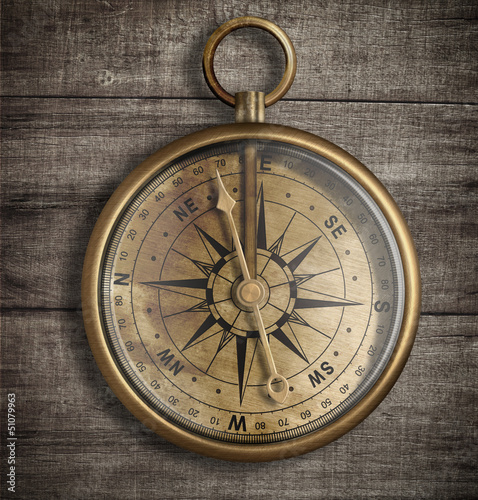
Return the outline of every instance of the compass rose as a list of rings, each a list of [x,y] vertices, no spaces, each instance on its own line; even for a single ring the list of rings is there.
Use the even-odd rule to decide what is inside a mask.
[[[211,375],[210,370],[226,350],[234,349],[236,365],[235,369],[239,400],[242,405],[255,361],[259,335],[251,310],[237,299],[237,290],[243,279],[236,250],[231,242],[224,241],[224,231],[217,235],[209,223],[194,222],[188,234],[189,245],[173,245],[171,250],[176,263],[177,279],[162,279],[141,284],[158,289],[158,296],[164,322],[179,318],[183,321],[185,333],[183,345],[177,344],[183,355],[205,373]],[[323,288],[321,278],[329,274],[343,287],[343,276],[339,260],[320,259],[325,254],[323,246],[331,245],[318,227],[290,207],[285,207],[289,214],[281,230],[268,231],[277,208],[273,202],[266,202],[263,183],[258,193],[257,278],[265,291],[260,307],[268,340],[274,339],[301,364],[303,369],[321,353],[309,352],[301,338],[301,332],[321,338],[326,346],[332,339],[333,334],[321,325],[322,309],[341,308],[360,304]],[[196,270],[183,279],[185,267]],[[198,356],[203,361],[200,368],[195,360]],[[196,249],[196,253],[188,252],[188,246]],[[204,250],[200,256],[197,251],[198,246]]]

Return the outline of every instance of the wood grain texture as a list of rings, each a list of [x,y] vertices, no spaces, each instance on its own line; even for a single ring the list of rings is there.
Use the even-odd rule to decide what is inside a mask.
[[[476,102],[477,67],[471,63],[476,59],[477,5],[473,0],[421,2],[402,0],[397,4],[379,0],[367,2],[344,0],[338,2],[298,0],[262,1],[250,3],[206,1],[200,2],[143,0],[139,2],[128,0],[107,1],[83,0],[49,2],[7,0],[3,3],[4,35],[3,59],[5,63],[3,95],[81,96],[211,97],[200,70],[202,51],[209,36],[219,25],[234,17],[249,14],[267,18],[286,29],[299,55],[299,73],[295,84],[288,95],[288,99],[340,99],[459,102]],[[277,65],[278,52],[275,40],[269,35],[258,35],[252,29],[227,39],[218,55],[218,77],[231,92],[242,90],[234,82],[259,90],[280,80],[282,68]],[[251,65],[250,54],[257,60]]]
[[[478,180],[477,167],[477,4],[470,0],[417,1],[303,0],[246,2],[125,0],[21,1],[5,0],[2,4],[2,98],[1,205],[2,394],[0,403],[2,497],[23,499],[276,498],[378,499],[413,498],[450,499],[478,497],[477,466],[477,242]],[[82,324],[79,285],[84,252],[96,218],[115,187],[142,160],[172,140],[205,127],[233,121],[233,111],[213,99],[202,77],[201,54],[211,32],[226,20],[244,14],[259,15],[277,23],[291,36],[299,57],[298,76],[286,99],[267,110],[267,120],[307,130],[338,144],[365,163],[385,184],[403,211],[417,244],[423,280],[423,312],[416,343],[400,380],[377,410],[350,434],[316,452],[284,462],[256,465],[227,463],[200,457],[175,447],[150,432],[126,410],[108,388],[93,359]],[[273,38],[256,30],[243,30],[226,39],[218,49],[216,70],[226,90],[272,89],[281,77],[283,57]],[[16,495],[6,492],[5,430],[6,393],[17,393],[18,461]]]

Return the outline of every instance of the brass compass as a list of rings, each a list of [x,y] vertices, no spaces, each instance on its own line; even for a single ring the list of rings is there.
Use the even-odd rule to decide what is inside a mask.
[[[178,140],[153,154],[133,171],[112,195],[95,226],[85,260],[82,290],[85,327],[99,368],[118,397],[143,423],[168,440],[197,453],[228,460],[263,461],[292,457],[315,449],[346,433],[373,411],[395,383],[410,352],[418,323],[420,304],[420,275],[414,246],[407,225],[393,199],[375,176],[355,158],[322,138],[288,127],[264,123],[264,109],[286,94],[296,72],[295,52],[289,38],[279,27],[261,18],[245,17],[226,22],[210,37],[204,53],[204,73],[213,93],[236,110],[236,123],[203,130]],[[222,89],[213,72],[214,53],[221,40],[231,31],[248,26],[267,30],[279,40],[286,56],[286,72],[277,89],[267,96],[259,92],[243,92],[232,96]]]

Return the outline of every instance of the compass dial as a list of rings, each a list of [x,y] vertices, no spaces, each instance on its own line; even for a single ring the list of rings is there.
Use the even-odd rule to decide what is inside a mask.
[[[370,392],[389,363],[399,336],[406,302],[403,267],[399,247],[387,218],[367,190],[350,174],[320,154],[286,142],[258,139],[221,141],[192,150],[156,170],[121,204],[116,204],[111,229],[101,257],[97,281],[99,312],[102,324],[100,336],[114,365],[112,369],[145,410],[140,417],[148,425],[164,435],[163,425],[202,440],[235,445],[264,445],[288,442],[300,446],[300,438],[319,432],[347,414]],[[244,242],[244,154],[246,143],[255,147],[257,178],[257,277],[253,287],[245,281],[226,217],[216,207],[218,195],[217,168],[226,189],[236,203],[232,214],[242,246]],[[284,403],[279,403],[267,395],[268,366],[257,325],[249,300],[258,304],[267,338],[278,372],[287,379],[289,390]],[[135,402],[127,404],[135,414]],[[182,445],[203,451],[187,442]],[[205,454],[219,455],[206,449]]]

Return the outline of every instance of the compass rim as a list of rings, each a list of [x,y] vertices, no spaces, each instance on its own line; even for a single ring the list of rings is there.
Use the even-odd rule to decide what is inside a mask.
[[[82,281],[82,301],[84,322],[88,340],[98,366],[110,387],[124,405],[150,429],[176,445],[206,456],[233,461],[254,462],[269,461],[301,455],[325,445],[347,433],[373,412],[393,387],[404,367],[411,351],[418,326],[421,303],[421,287],[418,257],[409,228],[395,201],[380,181],[361,162],[339,147],[320,137],[297,129],[280,125],[248,123],[224,125],[202,130],[177,140],[154,153],[134,169],[116,190],[101,212],[89,242],[84,263]],[[100,295],[101,273],[106,250],[117,220],[134,197],[152,178],[178,158],[197,149],[215,144],[246,139],[269,140],[294,145],[325,157],[353,177],[374,200],[389,224],[399,249],[404,273],[405,302],[403,319],[396,345],[383,372],[364,397],[353,407],[338,419],[323,428],[301,437],[277,443],[265,444],[238,444],[215,441],[199,435],[178,426],[157,413],[144,402],[124,377],[106,339],[103,322],[100,311]]]

